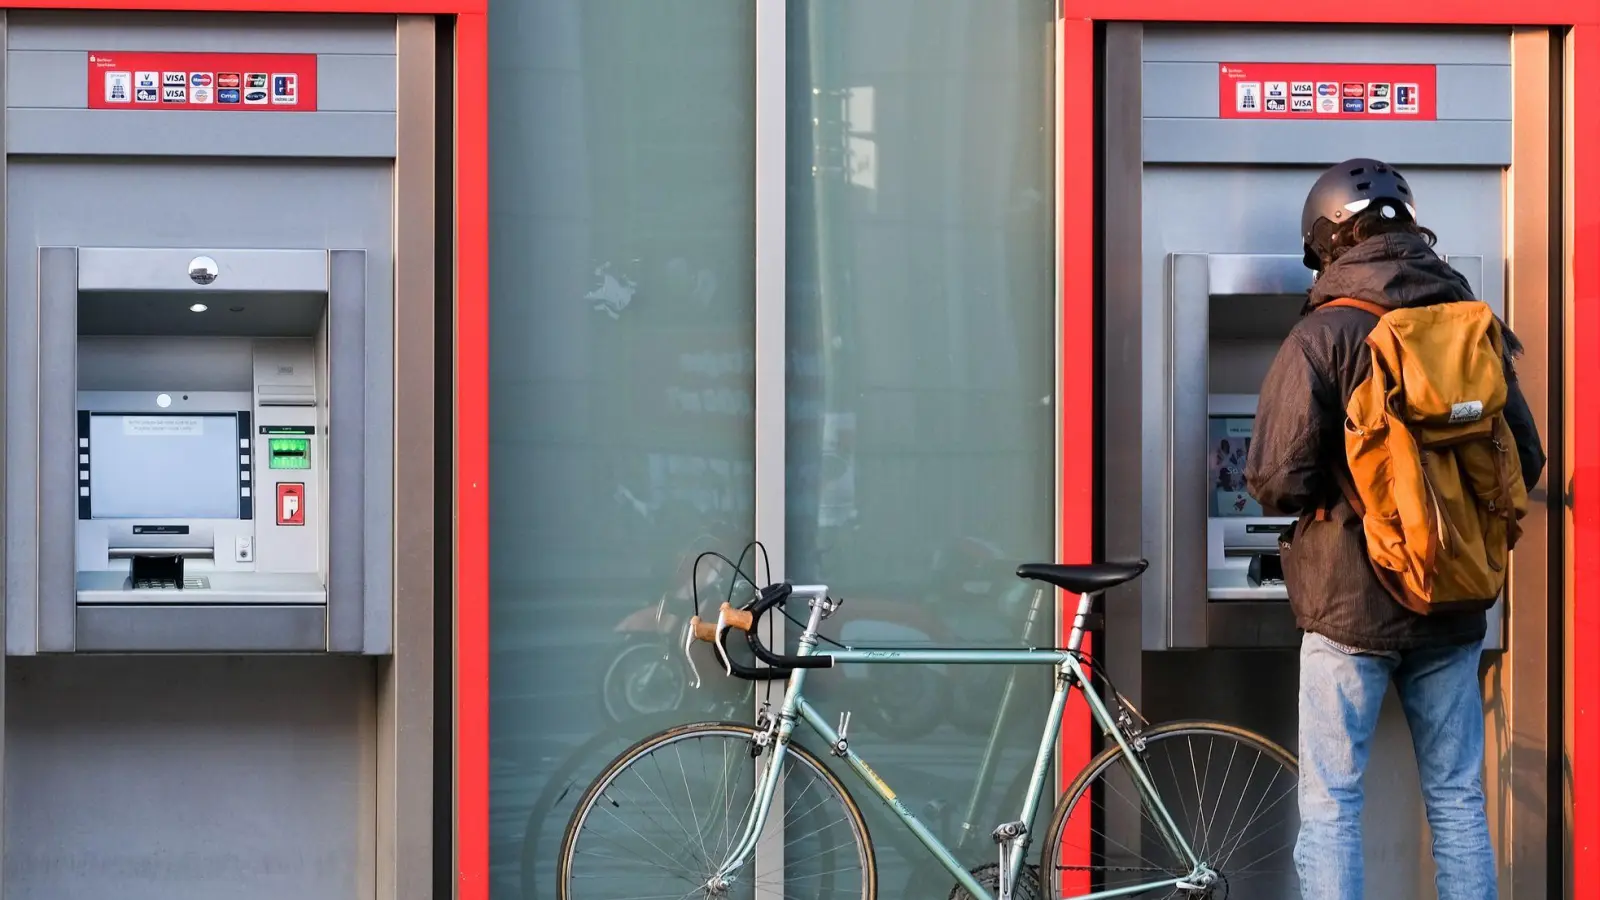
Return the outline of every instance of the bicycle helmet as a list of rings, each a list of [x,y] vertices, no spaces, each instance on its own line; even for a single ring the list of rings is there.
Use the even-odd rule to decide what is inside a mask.
[[[1305,266],[1315,271],[1320,270],[1335,229],[1377,202],[1380,215],[1390,219],[1403,215],[1416,222],[1415,200],[1405,177],[1392,166],[1376,159],[1355,157],[1327,169],[1315,182],[1306,198],[1301,221]]]

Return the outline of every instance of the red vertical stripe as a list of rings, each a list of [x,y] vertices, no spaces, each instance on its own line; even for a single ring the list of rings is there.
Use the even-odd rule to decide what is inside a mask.
[[[1574,28],[1572,38],[1571,154],[1571,205],[1568,222],[1571,231],[1572,361],[1572,458],[1567,465],[1576,501],[1573,505],[1572,620],[1570,671],[1571,709],[1571,783],[1573,814],[1571,897],[1600,895],[1600,752],[1600,669],[1595,660],[1600,651],[1600,595],[1600,507],[1594,491],[1600,490],[1600,356],[1600,287],[1600,35],[1592,25]]]
[[[490,601],[489,444],[489,313],[488,56],[486,15],[460,15],[457,26],[456,181],[456,404],[457,514],[456,573],[457,827],[458,900],[486,900],[489,896],[489,605]]]
[[[1062,168],[1060,174],[1060,317],[1060,560],[1065,563],[1093,562],[1096,522],[1094,498],[1096,432],[1094,418],[1096,377],[1094,295],[1095,100],[1094,23],[1086,19],[1067,19],[1062,28],[1063,81],[1061,87]],[[1065,710],[1059,747],[1061,789],[1090,760],[1092,753],[1092,731],[1087,703],[1075,693]],[[1058,860],[1064,865],[1089,866],[1090,817],[1075,813],[1066,826],[1063,847],[1086,849],[1081,857]],[[1086,893],[1091,889],[1087,870],[1063,872],[1062,889],[1068,895]],[[1060,616],[1062,647],[1070,629],[1078,598],[1069,596]],[[1083,646],[1085,653],[1093,649],[1088,637]]]

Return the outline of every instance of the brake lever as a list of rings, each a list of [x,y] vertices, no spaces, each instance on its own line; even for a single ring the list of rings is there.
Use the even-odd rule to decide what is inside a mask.
[[[713,646],[717,654],[722,660],[726,674],[731,677],[733,673],[731,661],[727,655],[722,638],[728,626],[726,615],[728,607],[723,606],[719,608],[719,614],[714,637]]]
[[[693,689],[698,690],[701,686],[701,680],[691,652],[691,648],[694,641],[694,623],[692,619],[685,625],[684,651],[684,655],[693,675]]]

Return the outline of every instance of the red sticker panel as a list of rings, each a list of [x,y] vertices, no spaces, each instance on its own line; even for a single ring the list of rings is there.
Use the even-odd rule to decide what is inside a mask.
[[[92,109],[148,110],[265,111],[314,111],[317,99],[317,58],[315,54],[145,53],[112,51],[95,51],[88,54],[88,107]]]
[[[301,526],[305,524],[304,483],[277,483],[276,524],[282,526]]]
[[[1432,65],[1334,64],[1304,63],[1222,63],[1219,67],[1219,113],[1224,119],[1266,119],[1279,120],[1312,119],[1397,121],[1436,120],[1436,67]]]

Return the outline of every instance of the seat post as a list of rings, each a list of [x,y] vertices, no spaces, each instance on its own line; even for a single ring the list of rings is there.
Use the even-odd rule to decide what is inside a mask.
[[[1078,651],[1081,646],[1086,620],[1092,609],[1094,594],[1085,591],[1080,597],[1068,643],[1068,649],[1072,651]]]

